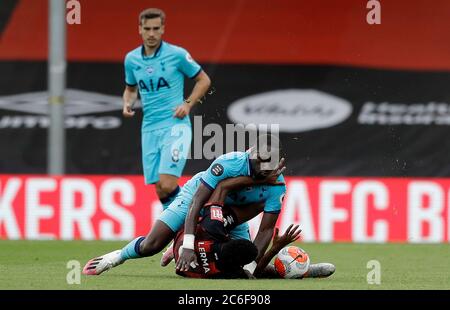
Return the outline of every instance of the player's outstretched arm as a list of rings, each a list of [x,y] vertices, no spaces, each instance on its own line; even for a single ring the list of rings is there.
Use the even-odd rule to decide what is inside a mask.
[[[255,277],[257,277],[261,275],[267,266],[273,258],[282,248],[297,240],[300,237],[301,229],[299,229],[299,225],[294,226],[292,223],[286,230],[282,236],[279,236],[279,229],[275,227],[275,231],[273,239],[272,245],[268,251],[263,256],[258,263],[254,273]]]
[[[176,268],[181,271],[188,271],[190,266],[198,265],[197,260],[195,253],[195,230],[198,220],[199,214],[201,209],[205,203],[209,198],[211,194],[211,190],[202,183],[201,183],[193,197],[193,199],[186,218],[185,221],[185,227],[183,243],[183,249],[177,263]]]
[[[133,111],[133,107],[136,100],[137,100],[138,94],[137,86],[129,86],[127,85],[124,91],[123,98],[123,116],[126,117],[133,117],[135,113],[135,111]]]

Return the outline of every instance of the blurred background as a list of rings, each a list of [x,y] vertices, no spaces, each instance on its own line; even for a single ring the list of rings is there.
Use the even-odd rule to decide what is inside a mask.
[[[209,75],[215,91],[196,107],[191,117],[202,116],[202,127],[210,123],[226,124],[277,123],[287,156],[288,192],[280,222],[281,227],[294,222],[302,224],[305,241],[448,242],[450,238],[449,222],[450,154],[450,2],[446,0],[381,1],[381,24],[369,24],[367,20],[370,9],[366,0],[307,0],[147,1],[81,0],[81,24],[67,25],[67,86],[65,102],[66,144],[65,176],[47,177],[47,139],[49,120],[47,85],[48,33],[48,0],[2,0],[0,4],[0,183],[0,237],[6,239],[128,239],[146,232],[160,210],[153,187],[143,185],[140,140],[141,111],[134,119],[122,119],[122,94],[125,85],[123,63],[125,54],[142,43],[138,30],[138,14],[147,7],[161,7],[167,14],[164,40],[186,48]],[[184,172],[187,177],[210,166],[210,159],[189,159]],[[190,91],[192,83],[187,80],[186,91]]]

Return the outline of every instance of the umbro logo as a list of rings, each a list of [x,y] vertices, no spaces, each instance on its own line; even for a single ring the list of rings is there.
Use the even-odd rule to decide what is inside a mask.
[[[122,110],[122,98],[117,96],[106,95],[98,93],[72,89],[67,89],[65,93],[64,111],[66,116],[73,116]],[[34,92],[0,97],[0,109],[12,111],[23,112],[28,114],[47,115],[49,114],[48,100],[48,94],[45,90],[41,92]]]

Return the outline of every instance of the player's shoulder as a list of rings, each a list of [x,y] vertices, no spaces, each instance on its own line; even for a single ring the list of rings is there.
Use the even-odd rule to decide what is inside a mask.
[[[126,54],[126,57],[139,57],[141,55],[142,51],[142,45],[139,46],[134,49],[130,51]]]
[[[278,176],[278,177],[276,181],[280,184],[270,186],[270,191],[275,194],[278,195],[284,194],[285,193],[287,189],[286,186],[286,182],[284,177],[282,174]]]
[[[213,175],[217,177],[223,174],[229,176],[240,175],[241,170],[242,172],[243,165],[246,165],[246,152],[231,152],[218,156],[210,166],[209,170]]]
[[[170,43],[166,41],[163,42],[165,50],[174,54],[183,54],[183,55],[187,53],[187,50],[180,46]]]
[[[173,55],[177,60],[185,59],[190,62],[192,61],[192,58],[189,52],[184,48],[180,46],[169,43],[165,41],[164,42],[164,49],[163,53]]]
[[[287,189],[284,177],[283,175],[279,175],[276,181],[279,184],[267,186],[265,185],[260,185],[267,188],[270,195],[271,196],[277,196],[277,197],[284,194],[285,193]]]
[[[280,174],[277,179],[277,182],[285,184],[285,179],[283,174]]]
[[[232,152],[226,153],[218,157],[217,160],[234,161],[246,160],[248,154],[245,152],[237,151]]]
[[[140,46],[128,52],[125,57],[125,61],[127,62],[131,61],[138,60],[141,55],[142,51],[142,46]]]
[[[231,152],[218,156],[214,162],[215,164],[219,163],[225,165],[225,166],[234,167],[241,166],[241,164],[247,161],[247,153],[245,152]]]

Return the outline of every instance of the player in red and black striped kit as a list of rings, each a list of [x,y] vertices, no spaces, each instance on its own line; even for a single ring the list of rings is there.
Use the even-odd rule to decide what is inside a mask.
[[[198,266],[192,267],[187,271],[176,270],[177,274],[188,277],[197,278],[243,278],[247,277],[242,267],[251,262],[256,258],[258,251],[255,245],[251,241],[243,239],[232,240],[228,238],[228,234],[223,224],[223,217],[222,210],[218,209],[214,206],[206,205],[204,216],[200,218],[196,230],[195,252],[197,256]],[[177,261],[181,252],[183,243],[184,229],[179,231],[174,240],[174,251],[175,261]]]
[[[198,265],[191,265],[187,271],[176,270],[177,274],[188,277],[201,278],[280,278],[273,265],[269,264],[272,259],[282,248],[295,241],[300,237],[299,225],[290,225],[284,234],[280,236],[276,227],[271,248],[266,252],[258,262],[253,272],[248,272],[244,266],[255,260],[258,254],[257,248],[251,241],[244,239],[230,239],[229,234],[237,225],[249,220],[262,211],[256,205],[251,208],[242,208],[230,206],[223,206],[222,201],[226,193],[218,189],[213,193],[211,201],[217,201],[207,203],[203,208],[203,215],[199,220],[196,229],[195,249]],[[326,263],[311,264],[309,270],[303,277],[327,277],[334,273],[335,269],[334,265]],[[184,233],[184,228],[175,236],[173,252],[176,263],[182,250]],[[238,177],[222,181],[222,183],[230,183],[241,184],[245,182],[245,178]]]
[[[272,258],[285,246],[299,238],[301,231],[298,226],[290,225],[283,236],[278,236],[278,231],[277,229],[274,237],[272,246],[262,258],[258,264],[255,277],[242,267],[251,262],[256,258],[258,251],[256,247],[251,241],[243,239],[232,240],[228,238],[228,233],[234,225],[224,225],[224,218],[228,218],[228,222],[238,222],[236,214],[232,208],[221,209],[214,204],[207,204],[204,208],[205,210],[204,215],[199,221],[196,231],[195,252],[197,256],[198,266],[191,266],[188,271],[181,271],[177,268],[176,273],[182,276],[194,278],[252,278],[256,277],[263,278],[275,278],[279,277],[273,267],[268,265]],[[175,261],[177,261],[182,250],[184,230],[180,230],[176,236],[174,242],[174,249]]]

